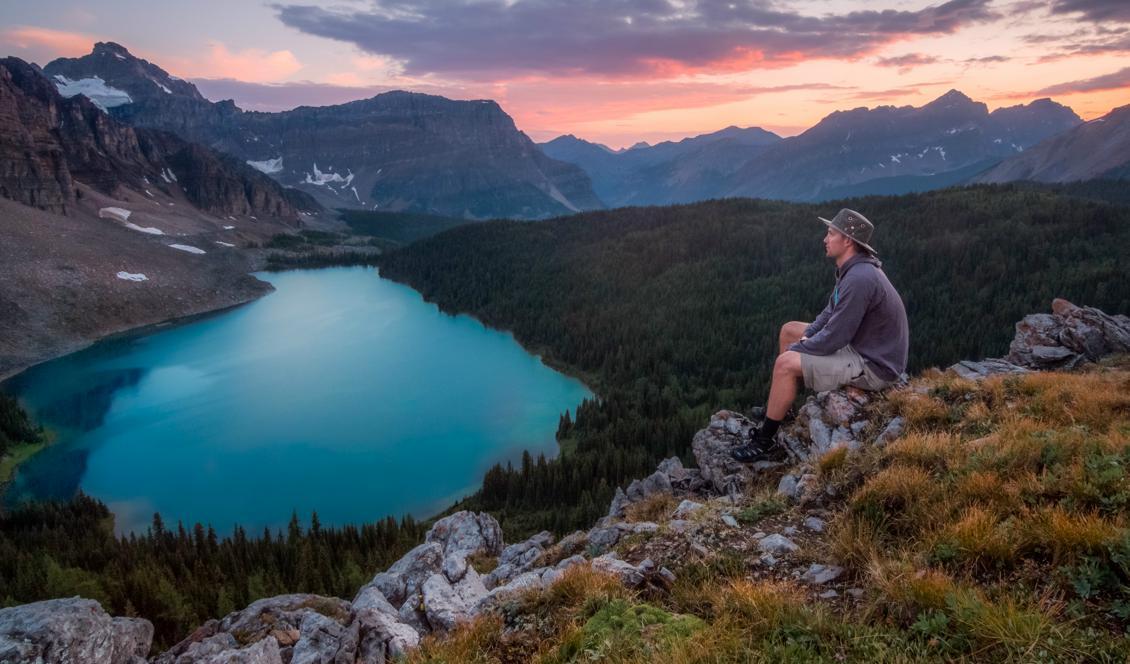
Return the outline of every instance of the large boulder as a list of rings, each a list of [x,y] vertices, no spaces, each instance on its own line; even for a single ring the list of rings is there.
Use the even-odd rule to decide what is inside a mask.
[[[66,599],[53,599],[0,609],[0,662],[11,664],[133,664],[144,662],[151,645],[154,627],[148,621],[135,618],[111,618],[97,601],[74,597]]]
[[[707,427],[696,434],[692,442],[692,450],[697,462],[702,478],[707,488],[716,494],[729,495],[743,492],[755,473],[752,466],[734,460],[730,455],[732,449],[745,443],[754,424],[748,418],[732,411],[725,410],[715,413]]]
[[[444,558],[455,558],[464,559],[475,554],[498,555],[502,551],[503,539],[501,527],[493,517],[485,513],[474,513],[467,511],[462,511],[437,521],[427,533],[425,542],[441,544]]]

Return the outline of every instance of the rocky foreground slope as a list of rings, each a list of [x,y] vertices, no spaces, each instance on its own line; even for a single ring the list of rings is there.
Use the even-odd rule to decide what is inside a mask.
[[[437,521],[422,543],[357,591],[352,601],[306,594],[265,598],[197,629],[179,644],[147,661],[172,664],[250,662],[299,664],[381,662],[400,657],[459,662],[478,655],[493,661],[587,661],[614,653],[626,661],[746,653],[764,636],[765,657],[935,659],[975,652],[988,659],[1019,659],[1038,648],[1047,660],[1094,661],[1090,648],[1118,649],[1119,639],[1104,637],[1102,622],[1090,636],[1069,632],[1050,619],[1062,604],[1029,609],[977,589],[1003,580],[986,572],[1021,558],[1022,562],[1004,584],[1051,583],[1041,566],[1052,547],[1057,570],[1078,554],[1119,545],[1119,506],[1089,513],[1088,494],[1055,464],[1089,449],[1085,443],[1038,444],[1081,428],[1112,437],[1097,448],[1112,464],[1127,454],[1123,419],[1130,410],[1130,373],[1043,374],[1039,370],[1092,367],[1106,355],[1130,353],[1130,318],[1056,300],[1052,312],[1022,319],[1007,357],[959,364],[878,396],[851,388],[812,395],[782,435],[793,455],[791,463],[747,466],[730,460],[728,452],[753,426],[743,415],[721,410],[692,442],[698,468],[685,468],[677,457],[662,462],[654,473],[617,493],[605,518],[557,541],[547,532],[507,546],[494,517],[462,511]],[[75,597],[0,609],[0,660],[7,662],[81,662],[141,664],[147,657],[153,628],[142,618],[110,618],[95,602]],[[1110,588],[1094,577],[1071,623],[1099,614]],[[928,540],[931,521],[941,526],[928,561],[898,547]],[[1107,474],[1094,477],[1107,503],[1129,495]],[[1060,499],[1066,489],[1077,490],[1078,513],[1036,500]],[[848,624],[831,616],[881,617],[877,625]],[[1020,471],[1029,456],[1045,471],[1043,478]],[[1120,554],[1087,563],[1108,565],[1116,577]],[[1018,522],[992,521],[991,505]],[[973,502],[955,504],[946,483],[960,480],[951,491]],[[1037,442],[1009,443],[1020,430]],[[909,637],[888,629],[906,620]],[[921,469],[940,466],[945,473],[932,478]],[[863,537],[858,530],[868,523],[879,529]],[[941,506],[960,516],[950,525]],[[921,502],[932,493],[939,502],[931,507]],[[880,539],[882,530],[906,542]]]

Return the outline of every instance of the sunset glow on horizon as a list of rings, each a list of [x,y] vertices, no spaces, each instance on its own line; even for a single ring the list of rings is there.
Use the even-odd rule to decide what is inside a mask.
[[[96,41],[114,41],[175,75],[193,81],[210,100],[232,99],[245,110],[282,110],[301,105],[329,105],[400,88],[458,99],[494,99],[535,142],[568,133],[615,148],[709,133],[730,126],[759,126],[786,136],[802,132],[833,111],[884,105],[922,105],[954,88],[994,109],[1049,96],[1089,120],[1130,102],[1130,2],[1123,0],[952,0],[948,2],[805,0],[758,1],[638,0],[555,2],[548,0],[349,0],[331,5],[208,0],[174,5],[133,0],[108,0],[95,6],[60,0],[5,6],[0,24],[0,53],[39,63],[88,54]]]

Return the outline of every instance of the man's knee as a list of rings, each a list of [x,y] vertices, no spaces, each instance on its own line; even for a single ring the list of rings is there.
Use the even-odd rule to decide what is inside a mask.
[[[801,361],[801,354],[795,351],[785,351],[778,356],[775,362],[774,373],[786,374],[796,376],[801,375],[802,368]]]
[[[790,321],[781,326],[779,336],[781,343],[790,344],[800,340],[809,324],[805,322],[795,321]]]

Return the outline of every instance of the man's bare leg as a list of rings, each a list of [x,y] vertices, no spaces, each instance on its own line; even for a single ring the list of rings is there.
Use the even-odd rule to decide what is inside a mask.
[[[802,377],[801,360],[801,354],[795,351],[785,351],[778,356],[774,366],[770,391],[766,412],[766,417],[771,420],[782,421],[796,397],[798,390],[797,380]]]

